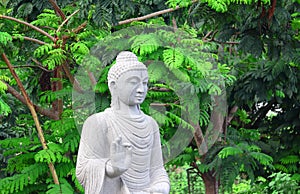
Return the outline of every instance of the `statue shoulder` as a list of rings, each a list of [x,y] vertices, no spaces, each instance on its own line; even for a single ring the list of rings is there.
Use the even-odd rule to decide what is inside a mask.
[[[83,128],[90,128],[105,129],[107,128],[106,119],[107,117],[105,112],[99,112],[101,113],[96,113],[89,116],[84,122]]]
[[[159,131],[159,127],[156,120],[152,117],[148,115],[146,115],[147,119],[149,123],[152,127],[154,132]]]
[[[85,123],[93,123],[105,120],[105,116],[104,112],[99,112],[101,113],[95,113],[89,116],[85,121]]]

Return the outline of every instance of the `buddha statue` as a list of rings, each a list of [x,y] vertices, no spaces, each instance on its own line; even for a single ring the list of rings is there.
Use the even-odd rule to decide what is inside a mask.
[[[144,114],[140,108],[140,104],[144,101],[147,91],[148,75],[146,66],[138,60],[135,54],[127,51],[120,52],[116,59],[116,63],[110,69],[108,73],[108,85],[112,97],[111,106],[102,112],[94,114],[87,118],[83,125],[76,166],[76,175],[79,181],[85,189],[85,194],[149,194],[151,193],[164,194],[169,194],[170,185],[168,176],[163,165],[160,136],[158,126],[155,120],[151,117]]]

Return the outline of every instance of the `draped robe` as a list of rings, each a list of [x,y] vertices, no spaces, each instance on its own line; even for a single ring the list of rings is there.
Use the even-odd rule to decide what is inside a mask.
[[[129,115],[122,114],[115,112],[112,108],[108,108],[103,112],[92,115],[86,120],[83,126],[77,160],[76,169],[76,175],[79,181],[83,185],[86,194],[127,194],[132,193],[137,194],[148,193],[149,188],[155,184],[164,182],[169,184],[169,180],[163,165],[159,129],[157,124],[154,119],[142,113],[138,116],[133,117]],[[106,175],[105,166],[110,156],[110,148],[111,144],[117,137],[121,137],[123,143],[130,143],[132,146],[132,161],[128,170],[118,177],[111,178]]]

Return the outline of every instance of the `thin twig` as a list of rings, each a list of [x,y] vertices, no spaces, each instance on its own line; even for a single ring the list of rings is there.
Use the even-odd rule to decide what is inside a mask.
[[[61,30],[62,26],[68,22],[71,17],[75,15],[75,14],[79,12],[79,10],[77,10],[74,12],[64,20],[58,28],[56,32],[57,33]]]
[[[208,32],[202,39],[202,40],[206,40],[213,32],[212,30]]]

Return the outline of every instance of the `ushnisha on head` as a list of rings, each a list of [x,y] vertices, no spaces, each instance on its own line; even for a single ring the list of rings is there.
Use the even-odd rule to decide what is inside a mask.
[[[143,63],[139,62],[137,57],[134,53],[127,51],[123,51],[118,54],[116,59],[116,63],[110,69],[108,73],[108,84],[112,97],[111,107],[119,109],[120,103],[120,99],[124,103],[128,105],[135,105],[135,104],[139,105],[144,99],[146,95],[147,89],[148,78],[147,67]]]

